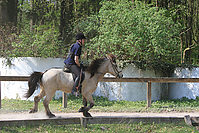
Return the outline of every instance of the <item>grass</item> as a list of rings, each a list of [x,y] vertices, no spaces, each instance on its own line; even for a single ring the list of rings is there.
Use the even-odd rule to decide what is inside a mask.
[[[146,101],[127,101],[123,100],[119,101],[110,101],[106,98],[102,97],[94,97],[95,106],[89,111],[94,112],[138,112],[142,113],[147,112],[159,113],[172,112],[199,112],[199,103],[198,99],[195,100],[186,98],[184,97],[180,99],[166,100],[154,101],[152,102],[152,106],[149,108],[146,107],[147,103]],[[32,108],[35,102],[31,101],[20,100],[10,99],[3,99],[2,102],[2,109],[0,109],[0,113],[15,113],[28,112],[30,108]],[[81,98],[77,98],[69,94],[68,99],[67,108],[63,108],[62,105],[62,100],[52,100],[49,105],[50,109],[53,113],[68,112],[77,112],[82,105],[82,100]],[[39,102],[39,112],[44,111],[44,107],[42,102],[43,101]]]
[[[44,133],[59,132],[57,133],[68,132],[80,133],[89,132],[115,132],[119,133],[128,132],[162,132],[181,133],[188,132],[192,133],[195,132],[199,132],[199,126],[186,126],[185,122],[173,123],[152,123],[154,124],[141,122],[137,123],[129,124],[131,123],[121,124],[97,124],[93,125],[88,123],[87,128],[82,128],[79,124],[73,125],[49,125],[31,126],[9,127],[5,126],[0,128],[0,133],[8,133],[6,132],[19,133],[31,132],[38,133]],[[152,101],[152,107],[148,108],[146,107],[147,101],[124,101],[126,100],[118,101],[110,101],[106,98],[102,97],[94,97],[95,105],[90,111],[93,112],[138,112],[142,113],[147,112],[155,112],[159,113],[164,112],[198,112],[199,108],[199,104],[198,97],[196,100],[190,99],[184,97],[180,99],[166,100]],[[9,99],[2,99],[2,109],[0,109],[0,113],[26,113],[30,110],[28,109],[33,107],[34,102],[30,101],[19,100]],[[50,103],[50,108],[53,113],[68,112],[77,112],[82,105],[82,98],[77,98],[69,94],[68,99],[68,107],[63,109],[62,104],[62,100],[52,100]],[[39,112],[44,112],[44,109],[42,101],[39,104]]]
[[[191,133],[198,132],[199,127],[193,127],[187,126],[184,122],[178,123],[162,123],[158,124],[152,123],[154,124],[145,123],[139,122],[141,123],[127,124],[129,123],[123,124],[94,124],[96,125],[89,124],[86,129],[82,127],[78,124],[74,125],[50,125],[30,126],[10,127],[0,127],[0,132],[2,133],[6,133],[10,132],[15,133],[53,133],[53,132],[60,133],[65,133],[69,132],[80,133],[89,132],[96,133],[100,133],[102,132],[107,133],[111,132],[115,133],[132,132],[145,132],[143,133],[153,132],[157,133],[161,132],[180,133],[188,132]]]

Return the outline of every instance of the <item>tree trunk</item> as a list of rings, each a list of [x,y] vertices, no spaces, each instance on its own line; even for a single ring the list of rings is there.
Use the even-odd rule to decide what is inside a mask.
[[[66,1],[63,0],[61,3],[61,11],[60,24],[60,28],[59,33],[60,31],[60,37],[63,42],[64,38],[65,26],[65,18],[66,10],[65,12]]]
[[[30,31],[32,31],[33,23],[33,15],[31,15],[30,22]],[[33,13],[34,0],[30,0],[30,7]]]
[[[15,26],[17,25],[17,6],[18,0],[0,0],[0,25],[6,25],[4,24],[10,23]]]
[[[22,24],[23,12],[22,14],[23,10],[22,7],[18,10],[20,10],[19,13],[20,11],[19,18],[19,24],[18,22],[19,26],[19,35],[20,33],[22,28]],[[22,0],[20,4],[23,5],[24,1],[25,0]]]
[[[70,43],[71,36],[70,32],[72,24],[71,26],[71,24],[73,16],[73,10],[74,0],[63,0],[61,3],[61,11],[60,26],[60,36],[63,42],[67,44]]]

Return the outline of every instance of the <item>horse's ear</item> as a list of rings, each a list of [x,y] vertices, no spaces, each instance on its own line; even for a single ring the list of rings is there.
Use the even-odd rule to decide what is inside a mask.
[[[112,59],[112,55],[111,57],[112,54],[111,53],[107,55],[107,58]]]
[[[107,56],[103,58],[105,59],[103,60],[108,60],[110,58]]]

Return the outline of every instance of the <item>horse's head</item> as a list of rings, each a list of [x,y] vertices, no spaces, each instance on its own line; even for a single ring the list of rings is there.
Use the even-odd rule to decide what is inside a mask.
[[[109,59],[110,64],[108,66],[108,72],[113,75],[117,78],[122,78],[123,77],[123,73],[122,72],[117,65],[116,61],[116,57],[112,54],[110,54],[106,57]]]

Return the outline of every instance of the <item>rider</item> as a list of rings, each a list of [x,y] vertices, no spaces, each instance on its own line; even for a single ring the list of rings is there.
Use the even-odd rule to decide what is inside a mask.
[[[79,80],[80,80],[81,66],[79,62],[79,61],[81,54],[82,50],[82,46],[84,43],[86,38],[83,33],[78,33],[76,36],[76,41],[77,39],[76,43],[71,45],[67,58],[64,62],[66,67],[75,75],[75,82],[73,86],[73,90],[72,88],[71,94],[76,95],[74,96],[78,97],[80,96],[77,91],[78,90]]]

